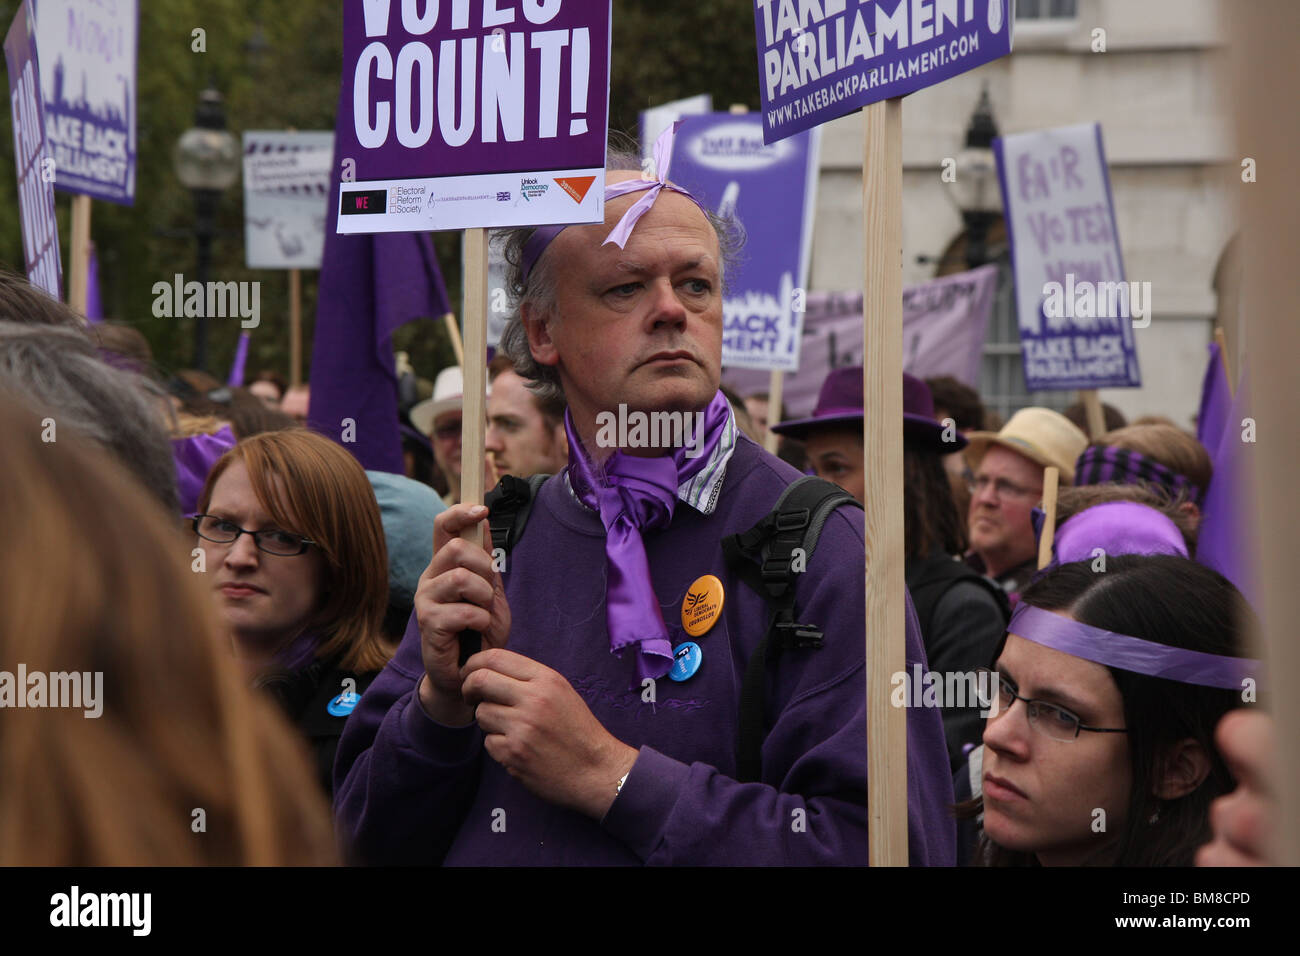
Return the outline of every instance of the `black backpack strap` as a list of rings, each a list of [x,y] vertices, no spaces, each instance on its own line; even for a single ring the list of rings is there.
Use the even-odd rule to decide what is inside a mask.
[[[761,771],[761,747],[765,734],[765,682],[767,665],[789,648],[821,648],[824,634],[816,625],[797,622],[795,611],[795,550],[801,549],[805,568],[830,512],[843,504],[862,507],[849,493],[827,481],[807,475],[787,487],[770,513],[748,531],[723,538],[722,549],[729,567],[748,585],[766,599],[770,609],[768,631],[750,659],[742,682],[737,756],[738,780],[758,781]]]
[[[494,549],[501,549],[508,555],[522,535],[536,494],[542,483],[550,476],[546,474],[535,474],[525,480],[511,475],[503,476],[496,487],[485,496],[484,502],[489,508],[489,526]]]
[[[508,555],[521,537],[536,494],[542,483],[550,476],[545,474],[535,474],[526,480],[507,474],[501,478],[497,486],[485,495],[484,503],[489,509],[489,526],[493,549],[500,549]],[[459,634],[460,648],[459,663],[463,666],[470,657],[482,648],[481,636],[477,631],[467,630]]]

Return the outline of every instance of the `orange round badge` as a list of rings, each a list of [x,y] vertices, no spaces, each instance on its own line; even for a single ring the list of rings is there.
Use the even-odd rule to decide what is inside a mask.
[[[687,634],[694,637],[704,634],[713,626],[720,615],[724,602],[724,593],[721,581],[714,575],[705,575],[696,579],[689,588],[683,601],[681,613],[683,627]]]

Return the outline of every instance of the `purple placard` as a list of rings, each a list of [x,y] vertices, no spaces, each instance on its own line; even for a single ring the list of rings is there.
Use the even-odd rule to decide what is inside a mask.
[[[1091,123],[999,137],[994,143],[1016,288],[1016,305],[1027,390],[1083,390],[1112,387],[1140,387],[1141,380],[1133,329],[1148,327],[1151,317],[1151,283],[1126,282],[1100,125]]]
[[[817,180],[817,130],[765,146],[761,118],[756,114],[713,113],[684,118],[677,129],[669,179],[692,192],[705,206],[719,212],[730,211],[745,226],[746,240],[740,265],[728,277],[724,301],[723,366],[793,371],[799,367],[799,350]]]
[[[603,217],[605,148],[607,137],[611,3],[587,0],[465,0],[417,3],[406,0],[345,0],[343,95],[336,156],[345,169],[336,226],[341,234],[601,221]]]
[[[136,89],[138,22],[138,0],[39,0],[35,13],[48,146],[57,166],[56,188],[128,206],[133,205],[136,174]]]
[[[25,1],[18,9],[4,43],[5,56],[8,72],[19,203],[26,271],[30,283],[56,299],[61,299],[62,273],[53,188],[54,164],[48,156],[39,80],[39,66],[33,26]]]
[[[997,286],[998,267],[990,265],[906,287],[903,294],[903,370],[920,378],[950,375],[978,389],[982,348]],[[804,417],[811,414],[824,379],[833,368],[863,364],[863,292],[811,292],[807,298],[799,371],[784,378],[783,402],[792,417]],[[743,396],[768,390],[768,374],[728,368],[722,378]]]
[[[754,9],[764,136],[768,144],[836,118],[873,102],[916,92],[1012,52],[1013,0],[829,0],[755,0]]]

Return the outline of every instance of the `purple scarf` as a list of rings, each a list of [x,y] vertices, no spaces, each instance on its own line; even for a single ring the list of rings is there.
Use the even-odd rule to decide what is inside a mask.
[[[641,679],[665,677],[673,664],[673,651],[652,582],[642,537],[645,531],[667,528],[674,512],[679,486],[692,479],[708,464],[721,439],[731,408],[722,393],[718,391],[704,411],[701,455],[687,459],[686,448],[675,448],[670,456],[636,457],[617,450],[601,465],[592,462],[580,440],[567,409],[564,421],[570,449],[569,479],[578,500],[599,514],[607,533],[607,622],[612,652],[617,654],[630,645],[638,645],[638,674]]]

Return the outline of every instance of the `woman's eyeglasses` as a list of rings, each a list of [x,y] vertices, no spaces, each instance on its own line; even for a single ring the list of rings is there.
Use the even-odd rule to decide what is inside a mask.
[[[257,548],[267,553],[280,556],[293,556],[303,554],[314,542],[300,535],[275,529],[251,531],[239,527],[227,519],[212,515],[203,514],[193,517],[194,531],[203,539],[217,543],[229,544],[235,542],[241,534],[250,534]]]
[[[1013,685],[1000,673],[987,668],[980,668],[977,672],[979,676],[979,686],[982,690],[996,683],[998,690],[998,714],[1010,709],[1018,699],[1025,702],[1030,726],[1054,740],[1071,741],[1077,739],[1080,731],[1103,733],[1126,733],[1128,728],[1101,728],[1084,725],[1078,716],[1059,705],[1020,696]]]

